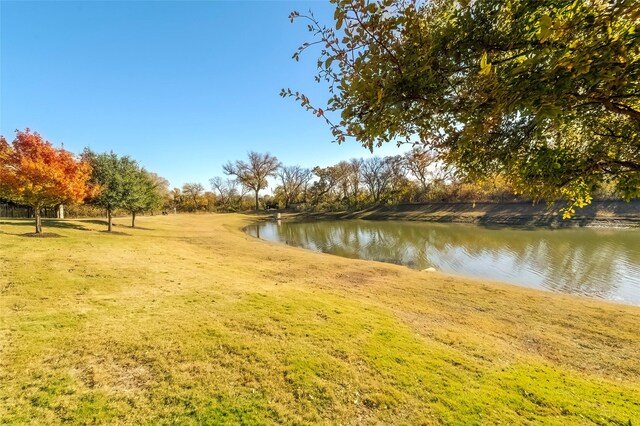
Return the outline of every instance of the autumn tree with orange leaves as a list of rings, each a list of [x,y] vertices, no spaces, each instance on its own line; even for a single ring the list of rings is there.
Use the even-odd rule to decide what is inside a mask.
[[[64,203],[76,203],[81,202],[92,193],[92,188],[88,184],[91,173],[91,167],[88,162],[79,160],[71,153],[63,149],[54,148],[51,143],[45,140],[37,133],[27,129],[23,131],[16,130],[16,136],[12,143],[8,143],[4,137],[0,135],[0,194],[3,198],[32,207],[35,215],[36,234],[42,234],[41,213],[41,208]]]

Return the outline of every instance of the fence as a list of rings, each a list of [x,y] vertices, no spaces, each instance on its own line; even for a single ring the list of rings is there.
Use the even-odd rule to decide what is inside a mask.
[[[11,218],[30,218],[34,217],[33,210],[31,207],[19,205],[9,202],[0,201],[0,217]],[[48,207],[50,208],[43,208],[41,211],[42,217],[47,218],[56,218],[58,213],[58,208]]]

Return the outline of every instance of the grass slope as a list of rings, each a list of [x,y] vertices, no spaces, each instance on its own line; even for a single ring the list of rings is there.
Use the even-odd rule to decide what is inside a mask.
[[[399,266],[340,258],[252,239],[240,230],[253,218],[237,215],[139,217],[140,229],[128,229],[126,219],[117,220],[119,235],[104,234],[99,220],[45,221],[45,230],[59,233],[63,238],[36,239],[20,236],[32,229],[29,221],[0,219],[0,424],[108,423],[135,424],[300,424],[321,423],[362,424],[640,424],[640,309],[433,273],[420,273]]]

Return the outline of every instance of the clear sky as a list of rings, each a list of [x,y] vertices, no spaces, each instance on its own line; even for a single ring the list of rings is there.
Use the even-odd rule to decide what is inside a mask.
[[[353,141],[340,145],[334,144],[328,127],[292,100],[280,98],[279,91],[283,86],[302,91],[314,99],[326,99],[325,88],[313,80],[317,51],[303,56],[299,63],[290,58],[295,48],[312,37],[303,22],[289,23],[288,15],[292,10],[311,11],[328,23],[334,11],[328,1],[295,2],[279,1],[12,1],[0,0],[0,134],[12,141],[15,129],[31,128],[55,144],[78,154],[87,146],[98,152],[111,151],[133,157],[144,167],[170,180],[172,186],[180,186],[186,182],[199,182],[208,187],[209,178],[222,175],[222,165],[229,160],[245,159],[247,151],[270,152],[287,165],[326,166],[354,157],[368,157],[369,152]],[[394,144],[374,152],[381,156],[401,152]]]

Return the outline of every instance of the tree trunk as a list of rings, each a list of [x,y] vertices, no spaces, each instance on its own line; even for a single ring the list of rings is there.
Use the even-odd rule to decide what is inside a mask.
[[[136,216],[136,212],[132,212],[132,223],[131,227],[134,228],[135,228],[135,222]]]
[[[34,206],[35,224],[35,230],[36,234],[41,234],[42,232],[41,214],[40,207],[38,206]]]
[[[112,213],[111,208],[109,208],[107,209],[108,227],[108,232],[111,232],[112,230]]]
[[[258,194],[259,190],[256,190],[255,193],[255,210],[258,211],[259,209],[259,198]]]

